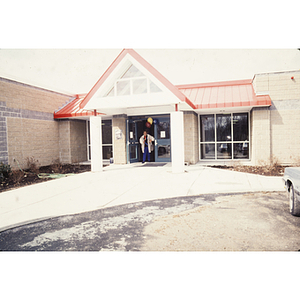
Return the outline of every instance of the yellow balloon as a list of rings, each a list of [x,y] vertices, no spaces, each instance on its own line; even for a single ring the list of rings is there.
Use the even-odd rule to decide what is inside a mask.
[[[153,120],[150,116],[147,121],[151,124],[153,123]]]

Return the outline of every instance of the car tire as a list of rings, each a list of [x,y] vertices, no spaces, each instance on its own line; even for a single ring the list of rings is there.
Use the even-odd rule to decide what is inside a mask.
[[[294,216],[300,216],[300,205],[299,200],[298,202],[295,196],[295,193],[293,184],[291,184],[289,190],[289,195],[290,213]]]

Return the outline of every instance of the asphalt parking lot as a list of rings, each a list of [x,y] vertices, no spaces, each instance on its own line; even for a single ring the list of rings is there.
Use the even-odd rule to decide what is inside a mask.
[[[300,247],[300,219],[289,214],[287,198],[285,192],[260,192],[254,193],[212,194],[139,202],[106,208],[78,214],[58,217],[6,230],[0,233],[0,251],[7,251],[298,251]]]

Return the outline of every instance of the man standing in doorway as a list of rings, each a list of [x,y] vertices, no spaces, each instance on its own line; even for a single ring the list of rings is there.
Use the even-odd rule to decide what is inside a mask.
[[[148,161],[149,163],[150,161],[150,155],[152,148],[151,150],[152,142],[156,139],[150,135],[148,134],[146,130],[145,130],[143,134],[140,139],[141,148],[143,153],[143,163],[145,163],[147,157]]]

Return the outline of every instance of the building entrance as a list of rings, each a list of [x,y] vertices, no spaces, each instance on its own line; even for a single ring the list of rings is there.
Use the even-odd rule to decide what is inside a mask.
[[[140,144],[139,140],[145,130],[152,136],[155,138],[155,142],[153,144],[153,150],[150,154],[150,162],[171,162],[171,149],[170,126],[170,115],[165,116],[148,116],[130,117],[127,121],[127,161],[131,163],[138,162],[142,162],[143,155]],[[151,118],[149,123],[148,120],[149,118]]]

